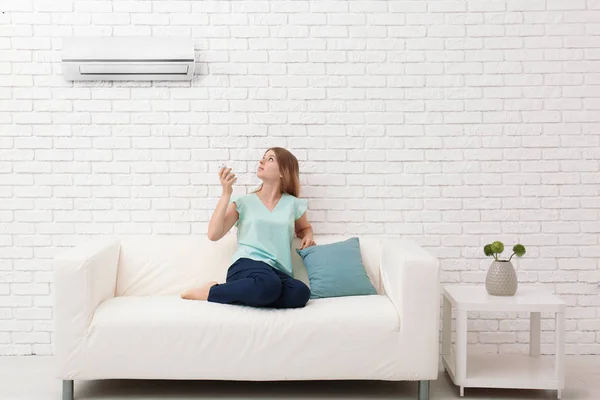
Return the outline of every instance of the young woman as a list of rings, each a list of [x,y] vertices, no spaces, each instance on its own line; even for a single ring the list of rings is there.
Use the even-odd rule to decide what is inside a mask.
[[[222,238],[235,224],[238,228],[238,247],[227,273],[226,283],[220,284],[215,281],[209,282],[203,286],[189,290],[181,294],[183,299],[202,300],[226,304],[237,304],[257,307],[294,308],[304,307],[309,300],[310,290],[303,282],[292,277],[291,245],[294,233],[301,239],[301,249],[314,245],[312,228],[306,217],[307,200],[298,198],[299,192],[299,166],[296,157],[285,148],[275,147],[268,150],[259,162],[257,175],[263,182],[258,189],[247,195],[231,200],[232,186],[237,179],[230,168],[220,168],[219,178],[223,188],[223,192],[209,223],[208,236],[210,240],[216,241]]]

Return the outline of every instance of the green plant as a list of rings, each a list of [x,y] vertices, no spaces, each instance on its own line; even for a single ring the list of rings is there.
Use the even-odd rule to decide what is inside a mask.
[[[516,256],[521,257],[527,252],[524,246],[520,244],[516,244],[513,248],[513,253],[508,260],[499,260],[498,255],[504,251],[504,244],[499,241],[495,241],[494,243],[488,244],[484,246],[484,252],[486,256],[493,256],[496,261],[510,261],[513,255],[518,255]]]

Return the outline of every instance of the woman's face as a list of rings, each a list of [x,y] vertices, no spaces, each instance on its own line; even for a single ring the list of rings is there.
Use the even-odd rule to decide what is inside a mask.
[[[275,154],[272,150],[266,152],[261,160],[259,160],[259,165],[257,171],[257,175],[261,180],[274,181],[279,180],[280,175],[279,166]]]

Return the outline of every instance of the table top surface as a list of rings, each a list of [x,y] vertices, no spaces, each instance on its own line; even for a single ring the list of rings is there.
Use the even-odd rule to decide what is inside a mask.
[[[545,311],[563,311],[566,303],[557,296],[545,290],[530,286],[519,285],[516,293],[512,296],[493,296],[488,294],[484,284],[478,285],[461,285],[456,284],[443,286],[443,293],[454,306],[461,309],[467,310],[518,311],[535,311],[541,308]]]

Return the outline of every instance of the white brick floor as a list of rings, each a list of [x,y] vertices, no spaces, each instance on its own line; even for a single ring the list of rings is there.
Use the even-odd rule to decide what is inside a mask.
[[[176,399],[180,400],[203,399],[386,399],[402,400],[416,398],[416,384],[408,382],[354,381],[282,382],[182,381],[106,380],[108,381],[75,381],[75,400],[153,400]],[[44,356],[33,357],[0,357],[0,400],[61,400],[61,382],[53,376],[52,357]],[[563,393],[563,400],[600,400],[600,356],[568,356],[567,361],[566,389]],[[466,389],[464,400],[509,400],[556,399],[556,391],[507,390]],[[440,373],[439,379],[431,384],[431,400],[442,400],[459,399],[458,391],[445,373]]]

